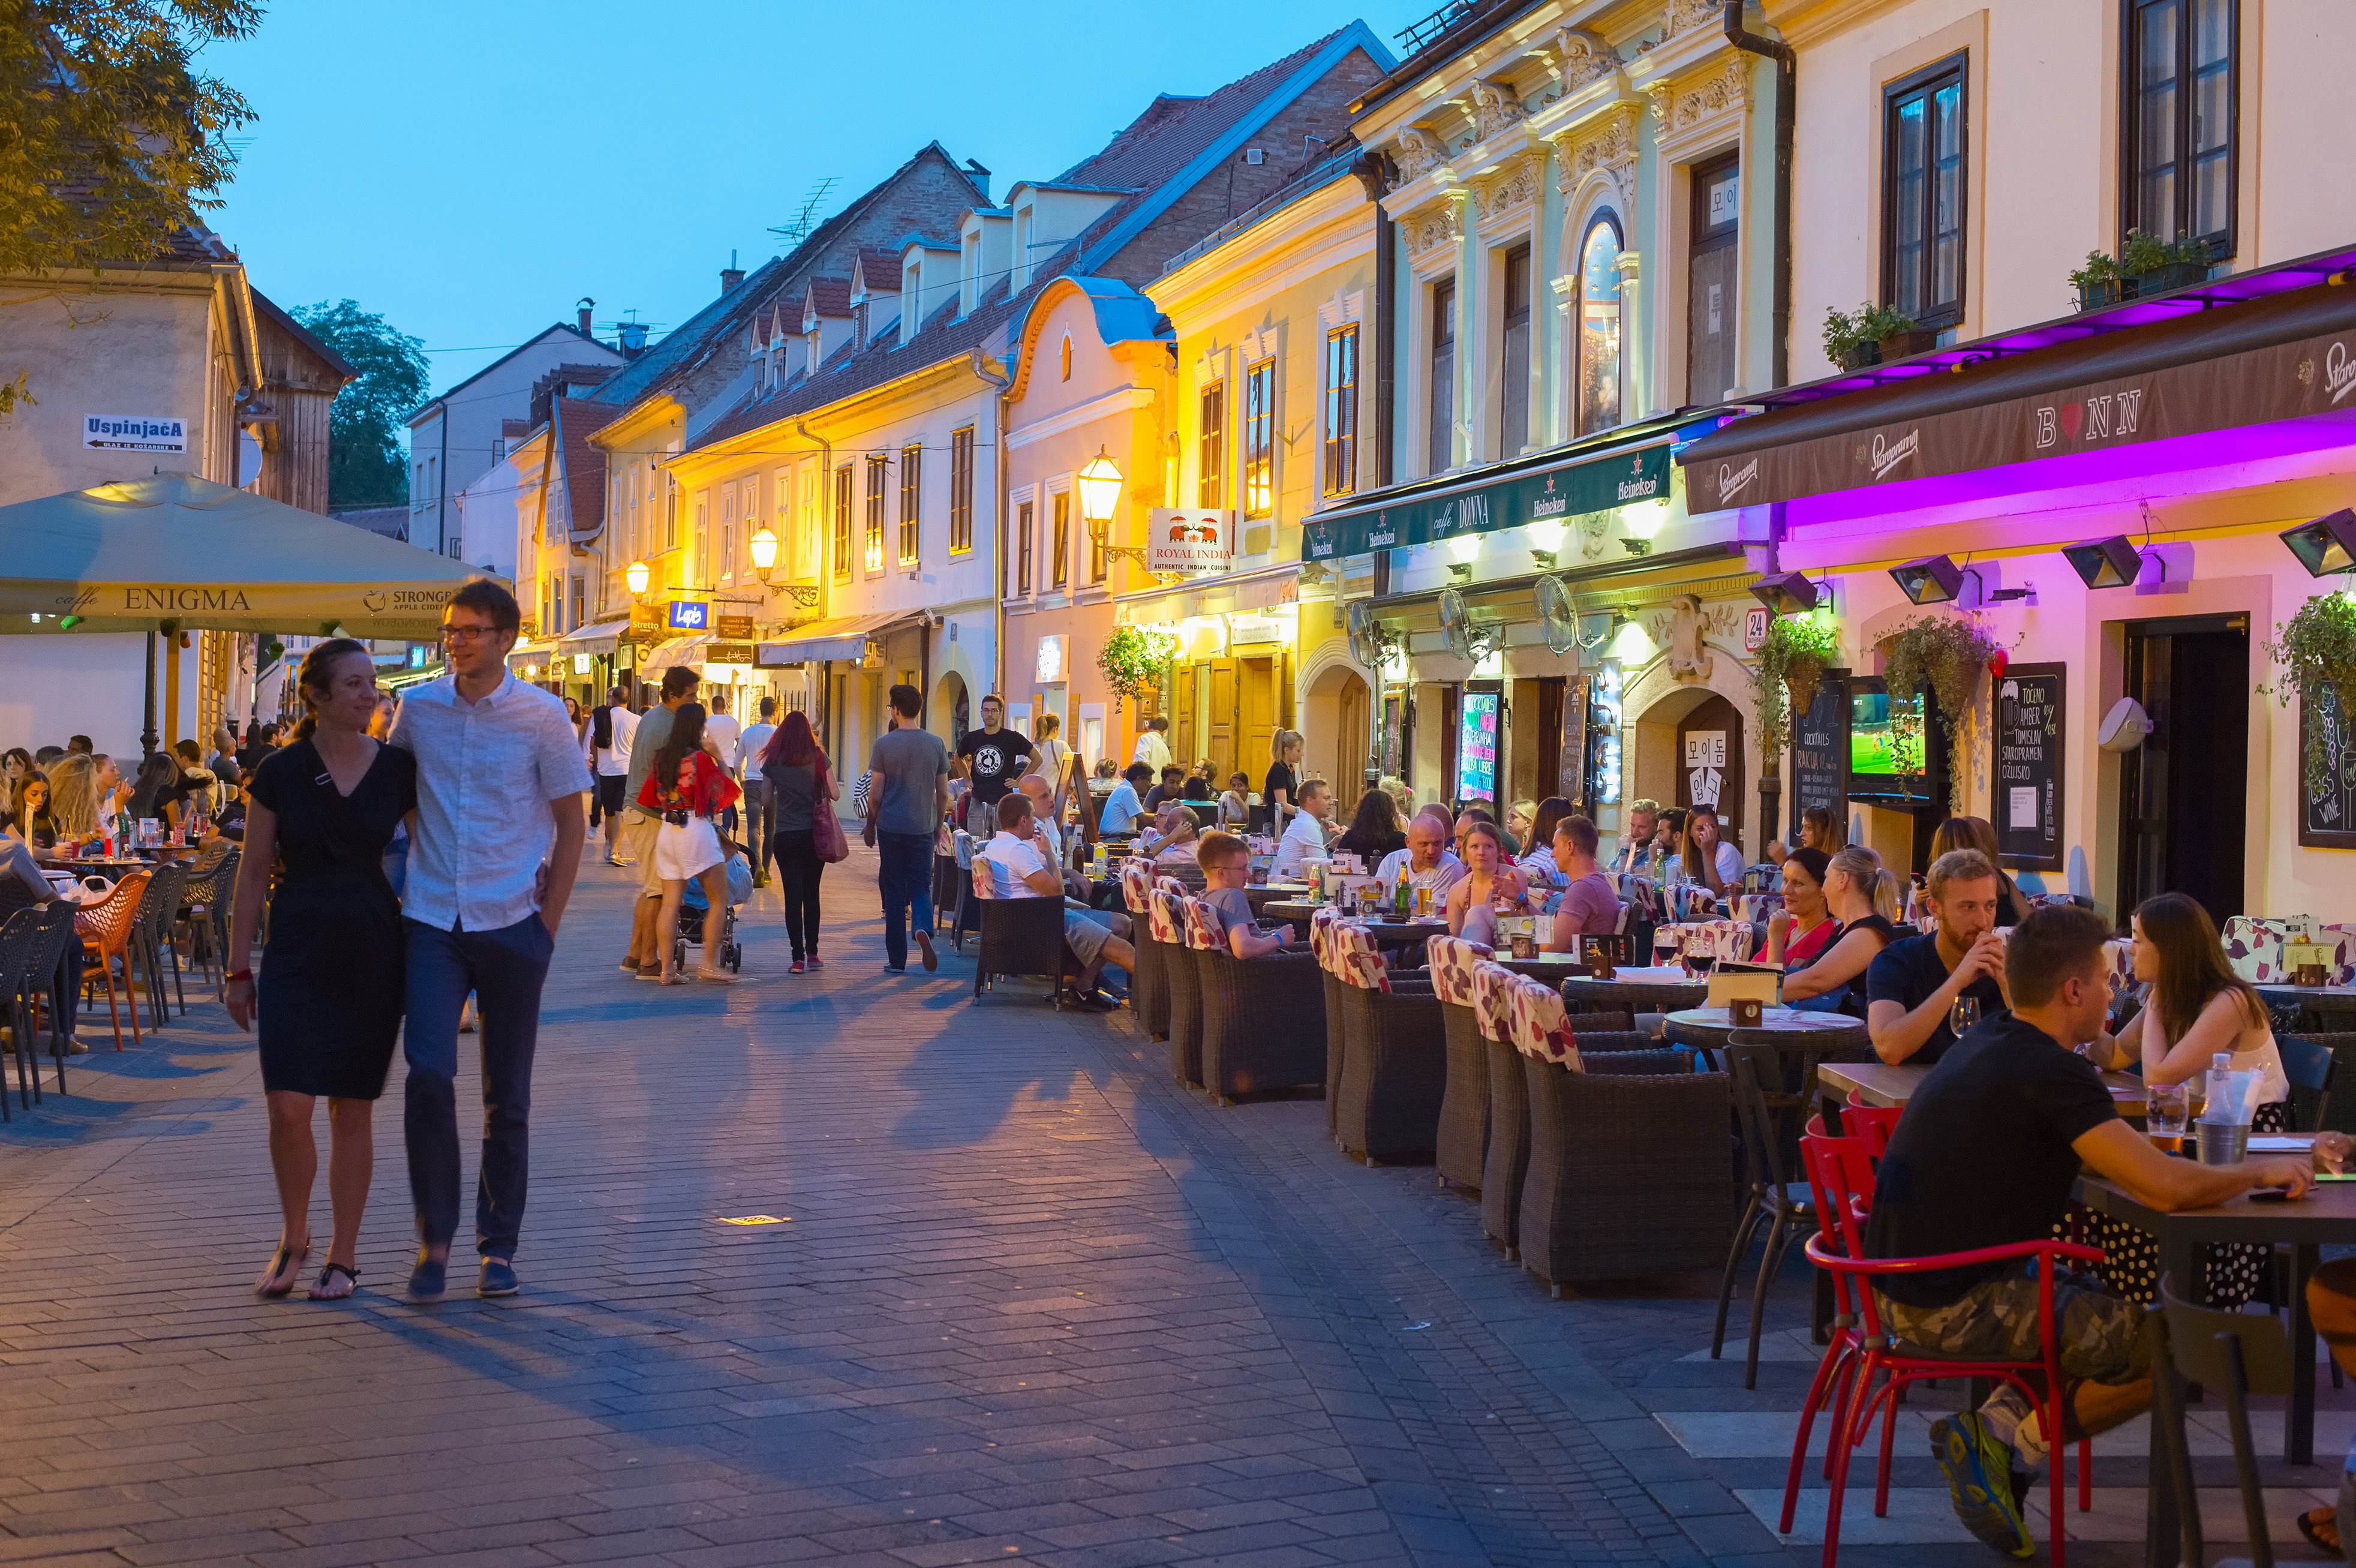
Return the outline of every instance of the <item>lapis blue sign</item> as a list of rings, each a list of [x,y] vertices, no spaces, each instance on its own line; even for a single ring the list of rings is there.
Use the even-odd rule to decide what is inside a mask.
[[[710,628],[710,604],[704,601],[671,601],[669,605],[669,625],[673,630],[687,631],[702,631]]]

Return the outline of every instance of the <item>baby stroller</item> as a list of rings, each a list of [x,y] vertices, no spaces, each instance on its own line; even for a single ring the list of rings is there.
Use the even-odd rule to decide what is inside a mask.
[[[725,860],[728,906],[717,913],[717,946],[709,955],[714,967],[724,967],[732,972],[741,972],[742,950],[736,936],[736,908],[751,897],[753,873],[744,849],[723,834],[720,839]],[[688,948],[706,946],[706,932],[714,921],[700,878],[688,880],[683,892],[674,937],[673,972],[686,973]]]

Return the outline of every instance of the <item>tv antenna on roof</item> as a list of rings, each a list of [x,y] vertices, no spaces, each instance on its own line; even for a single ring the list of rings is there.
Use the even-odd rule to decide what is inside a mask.
[[[783,247],[789,250],[808,238],[817,225],[816,213],[830,192],[840,181],[839,177],[820,177],[814,182],[795,217],[787,224],[771,228],[768,231],[779,239]]]

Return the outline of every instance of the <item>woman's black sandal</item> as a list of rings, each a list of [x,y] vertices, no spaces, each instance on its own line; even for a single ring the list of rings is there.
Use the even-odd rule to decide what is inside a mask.
[[[2318,1509],[2300,1512],[2296,1520],[2298,1531],[2311,1546],[2333,1557],[2340,1556],[2343,1545],[2338,1538],[2327,1542],[2320,1534],[2313,1515],[2319,1513],[2333,1515],[2332,1526],[2335,1538],[2339,1535],[2335,1509]]]
[[[256,1284],[256,1294],[262,1299],[282,1299],[292,1293],[301,1262],[308,1256],[309,1245],[307,1241],[298,1250],[282,1241],[273,1254],[269,1271],[263,1279],[273,1282],[285,1275],[285,1284],[273,1288],[266,1284]]]
[[[360,1271],[330,1260],[323,1268],[319,1280],[309,1294],[308,1300],[347,1300],[356,1291]],[[341,1273],[354,1288],[341,1295],[331,1296],[323,1294],[331,1275]]]

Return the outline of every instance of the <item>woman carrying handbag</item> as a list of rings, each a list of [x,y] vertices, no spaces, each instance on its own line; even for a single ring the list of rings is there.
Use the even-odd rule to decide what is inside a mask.
[[[848,858],[849,844],[832,804],[842,793],[805,714],[796,711],[787,713],[761,755],[760,768],[770,786],[774,825],[773,845],[792,955],[789,973],[824,968],[819,953],[820,878],[824,865]]]
[[[705,709],[690,702],[676,710],[669,736],[655,755],[636,804],[661,818],[652,854],[663,888],[656,928],[660,944],[662,985],[684,983],[673,966],[678,948],[674,940],[687,881],[700,879],[707,902],[706,923],[716,922],[729,903],[726,858],[713,820],[739,799],[739,789],[703,745]],[[717,940],[704,941],[697,979],[714,983],[733,983],[734,977],[719,966]]]

